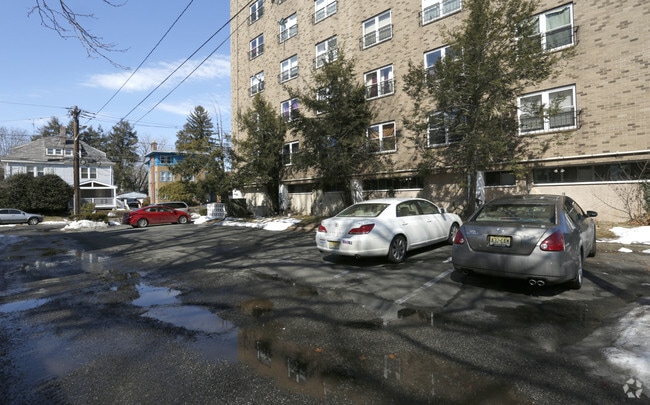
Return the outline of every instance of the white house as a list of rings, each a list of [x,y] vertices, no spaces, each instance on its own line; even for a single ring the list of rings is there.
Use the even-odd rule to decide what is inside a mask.
[[[4,178],[17,174],[28,173],[38,177],[47,174],[56,174],[70,185],[74,185],[73,154],[73,140],[56,136],[41,138],[26,144],[13,148],[10,154],[0,159],[4,167]],[[83,142],[79,142],[80,158],[79,164],[80,170],[80,204],[94,203],[96,208],[105,209],[111,209],[116,207],[116,187],[113,183],[113,163],[107,158],[105,153]]]

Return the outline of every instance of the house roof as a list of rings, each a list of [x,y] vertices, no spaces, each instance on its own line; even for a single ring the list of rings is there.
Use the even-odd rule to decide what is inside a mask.
[[[71,156],[54,156],[46,154],[47,148],[74,149],[73,140],[68,138],[63,138],[55,136],[40,138],[29,143],[14,147],[9,154],[0,160],[5,162],[12,161],[45,162],[72,161]],[[89,145],[80,140],[79,145],[81,159],[87,163],[104,164],[114,164],[107,157],[105,153]]]

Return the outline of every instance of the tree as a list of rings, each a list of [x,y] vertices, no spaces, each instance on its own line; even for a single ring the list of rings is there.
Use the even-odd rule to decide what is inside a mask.
[[[296,155],[292,166],[299,170],[313,170],[318,177],[317,186],[325,190],[342,190],[345,204],[349,205],[353,202],[352,191],[352,181],[369,172],[376,171],[382,163],[368,146],[367,131],[374,116],[367,101],[365,86],[355,80],[354,60],[346,60],[344,53],[339,49],[337,57],[333,57],[313,74],[313,80],[302,90],[287,88],[291,97],[299,99],[300,108],[293,112],[292,118],[288,123],[293,133],[301,135],[303,140],[300,145],[300,152]]]
[[[102,38],[93,34],[85,28],[81,21],[84,18],[94,18],[94,14],[79,13],[74,10],[68,3],[62,0],[57,1],[53,1],[54,5],[50,5],[50,0],[34,0],[35,4],[27,15],[38,14],[42,25],[56,32],[64,39],[75,37],[81,42],[89,56],[97,55],[105,59],[115,66],[121,67],[107,56],[107,52],[116,51],[115,44],[104,42]],[[111,7],[121,7],[125,2],[123,1],[117,2],[109,0],[102,0],[102,2]]]
[[[284,137],[287,129],[285,123],[270,102],[266,101],[262,95],[258,93],[253,100],[252,106],[245,112],[238,112],[237,119],[240,130],[246,131],[246,138],[236,141],[236,153],[233,153],[233,162],[237,184],[259,184],[264,187],[270,200],[273,213],[280,210],[279,201],[279,188],[283,173],[284,165],[281,153],[283,149]]]
[[[32,174],[24,173],[14,175],[4,180],[0,181],[0,205],[8,207],[16,208],[27,211],[33,211],[41,213],[55,213],[65,211],[73,196],[73,188],[57,175],[51,174],[34,177]]]
[[[17,146],[24,144],[28,141],[28,136],[26,131],[21,129],[9,129],[5,127],[0,127],[0,156],[6,156],[11,153],[12,149]]]
[[[529,138],[518,135],[517,99],[526,89],[556,75],[561,70],[560,61],[571,56],[572,51],[546,52],[541,49],[539,34],[535,32],[533,16],[538,4],[535,0],[469,0],[463,3],[469,15],[459,27],[442,32],[444,40],[450,45],[446,55],[435,64],[432,73],[411,64],[405,80],[404,88],[414,101],[413,115],[405,118],[406,127],[416,133],[416,144],[423,156],[421,170],[430,171],[444,167],[451,168],[465,179],[469,179],[467,184],[469,200],[466,209],[470,212],[474,211],[477,172],[497,168],[516,168],[522,157],[531,152],[528,147]],[[426,136],[432,136],[449,145],[443,148],[426,148]],[[539,107],[535,114],[551,114],[554,106]]]
[[[46,124],[42,126],[37,129],[37,133],[32,136],[31,141],[46,137],[61,136],[61,128],[64,128],[65,133],[66,137],[71,138],[73,133],[72,120],[65,126],[57,117],[53,116]]]
[[[105,149],[108,158],[115,163],[114,169],[114,182],[120,192],[131,191],[139,191],[136,187],[136,183],[134,180],[134,167],[139,160],[139,157],[136,152],[138,141],[137,133],[128,121],[120,120],[109,132],[106,140]]]
[[[101,126],[101,125],[96,129],[91,126],[82,128],[79,133],[79,140],[99,150],[104,151],[107,139]]]
[[[213,124],[209,114],[202,106],[197,106],[190,114],[182,129],[177,133],[176,150],[183,156],[181,161],[171,167],[171,172],[180,177],[181,182],[189,193],[198,201],[211,200],[217,195],[222,195],[226,189],[226,184],[224,164],[224,154],[222,148],[215,141],[214,137],[215,133]]]

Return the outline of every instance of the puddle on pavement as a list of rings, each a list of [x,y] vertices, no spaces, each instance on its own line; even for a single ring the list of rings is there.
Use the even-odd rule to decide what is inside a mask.
[[[31,299],[13,302],[7,303],[0,306],[0,313],[10,313],[24,311],[36,308],[41,306],[45,304],[51,300],[44,298],[42,299]]]

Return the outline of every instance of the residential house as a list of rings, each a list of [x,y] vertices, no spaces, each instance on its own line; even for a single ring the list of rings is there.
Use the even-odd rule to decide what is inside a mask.
[[[172,173],[170,168],[182,160],[183,156],[179,153],[175,151],[165,151],[157,149],[157,142],[151,143],[151,152],[145,155],[145,163],[148,167],[148,191],[150,202],[152,204],[164,201],[160,196],[159,189],[164,186],[170,183],[179,180]]]
[[[47,174],[55,174],[74,187],[74,169],[73,163],[74,149],[73,140],[65,137],[52,136],[41,138],[26,144],[13,148],[10,154],[0,159],[4,167],[4,173],[5,179],[15,174],[27,173],[37,177]],[[107,158],[105,153],[81,141],[79,141],[79,168],[80,204],[93,203],[98,209],[112,209],[116,207],[116,187],[113,183],[113,167],[114,163]]]
[[[614,221],[627,219],[626,198],[650,178],[650,100],[649,94],[650,26],[647,22],[650,6],[647,1],[596,2],[583,0],[541,0],[535,17],[542,44],[549,53],[574,48],[575,55],[560,75],[527,90],[516,100],[521,107],[561,100],[559,113],[544,119],[527,117],[522,107],[519,118],[521,135],[540,145],[549,142],[554,145],[523,162],[528,171],[524,176],[506,170],[481,173],[480,196],[486,199],[505,193],[567,193],[585,207],[599,212],[599,218]],[[407,73],[409,61],[427,69],[444,56],[447,45],[441,36],[442,28],[456,26],[467,16],[463,0],[378,0],[371,2],[344,0],[231,0],[231,47],[232,111],[246,111],[252,104],[253,96],[260,93],[283,114],[300,107],[300,100],[291,99],[285,86],[297,88],[310,80],[311,74],[339,49],[344,49],[347,58],[355,60],[358,79],[367,86],[367,97],[377,115],[368,132],[369,142],[379,138],[380,154],[388,155],[395,164],[391,171],[358,179],[364,197],[386,195],[426,197],[451,207],[468,197],[449,192],[450,185],[464,181],[452,175],[438,173],[423,175],[417,171],[418,158],[413,153],[412,135],[403,124],[413,102],[402,89],[401,79]],[[329,201],[341,196],[314,188],[309,173],[299,173],[282,179],[293,210],[299,213],[321,215],[328,214],[323,207],[334,207]],[[291,165],[290,154],[300,152],[300,137],[287,133],[284,151],[286,164]],[[427,139],[429,149],[442,148],[453,142],[431,127]],[[259,191],[244,189],[247,200],[259,200]],[[247,136],[234,124],[233,139]]]

